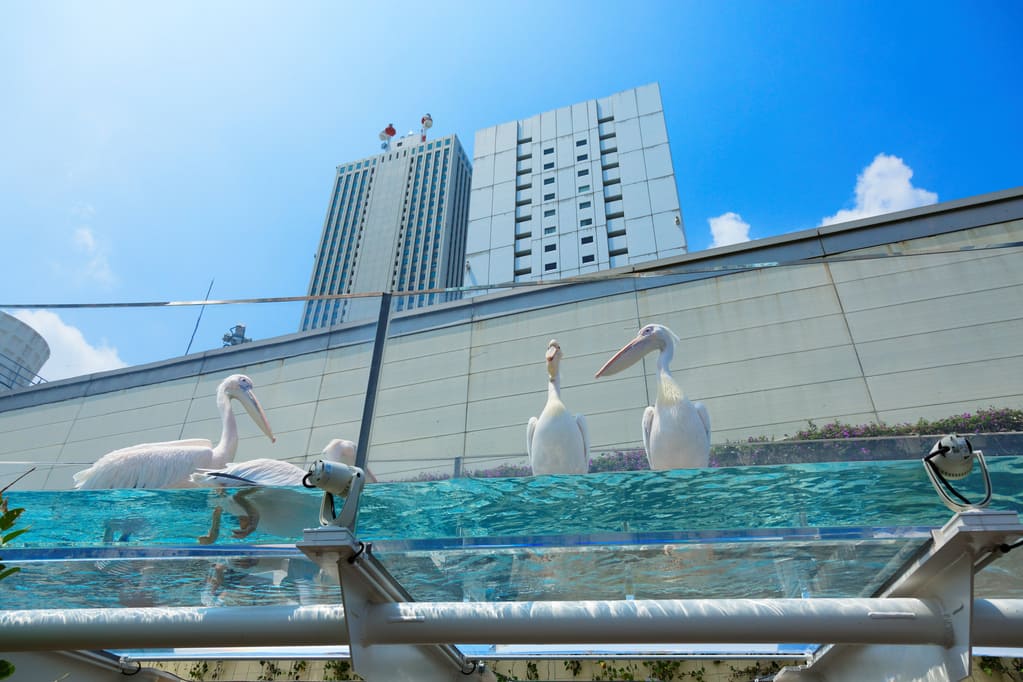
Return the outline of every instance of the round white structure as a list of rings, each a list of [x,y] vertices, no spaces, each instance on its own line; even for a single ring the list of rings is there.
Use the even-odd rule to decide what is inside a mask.
[[[37,374],[50,356],[50,350],[46,340],[31,327],[18,319],[4,312],[0,312],[0,391],[19,387],[30,386],[42,380]]]

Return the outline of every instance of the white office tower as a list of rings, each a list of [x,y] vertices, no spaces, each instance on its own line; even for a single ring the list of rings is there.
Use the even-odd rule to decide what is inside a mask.
[[[330,201],[308,289],[309,296],[379,292],[415,291],[460,286],[464,272],[465,240],[471,172],[470,162],[456,135],[425,142],[425,131],[385,142],[383,153],[338,166]],[[307,301],[302,317],[301,330],[321,328],[345,321],[375,317],[380,306],[377,297]],[[396,311],[411,309],[448,299],[450,295],[434,293],[395,297]]]
[[[466,254],[466,285],[478,285],[560,278],[686,253],[686,242],[658,84],[652,84],[480,130],[476,132]]]

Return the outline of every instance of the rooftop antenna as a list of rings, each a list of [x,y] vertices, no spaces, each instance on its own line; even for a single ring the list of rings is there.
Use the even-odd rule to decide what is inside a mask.
[[[427,137],[427,130],[431,128],[433,124],[432,118],[430,114],[426,113],[421,120],[421,142],[425,142]]]
[[[396,134],[396,130],[392,122],[390,123],[380,132],[379,137],[382,142],[381,145],[381,149],[385,151],[389,151],[391,140]]]

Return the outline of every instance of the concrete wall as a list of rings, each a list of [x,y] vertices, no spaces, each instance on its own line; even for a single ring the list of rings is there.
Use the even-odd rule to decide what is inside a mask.
[[[716,442],[791,434],[811,421],[898,422],[941,417],[991,406],[1023,408],[1023,272],[1020,247],[1004,245],[1023,241],[1023,191],[1013,191],[671,259],[612,273],[610,279],[512,292],[395,317],[385,351],[369,457],[371,468],[382,478],[408,478],[429,470],[450,472],[455,457],[466,457],[469,469],[525,461],[525,424],[543,408],[547,386],[543,357],[548,339],[557,338],[563,346],[562,395],[571,410],[587,414],[594,451],[640,446],[640,417],[654,395],[655,357],[608,379],[593,380],[594,371],[644,324],[656,320],[680,335],[672,371],[687,394],[708,404]],[[251,376],[279,441],[273,446],[240,410],[240,459],[269,456],[306,464],[332,437],[358,438],[372,347],[372,326],[348,325],[329,331],[311,332],[18,391],[0,398],[0,483],[34,463],[40,468],[19,485],[24,488],[68,488],[72,474],[110,450],[140,442],[220,434],[213,393],[221,378],[238,370]],[[776,262],[775,266],[735,268],[735,264]]]

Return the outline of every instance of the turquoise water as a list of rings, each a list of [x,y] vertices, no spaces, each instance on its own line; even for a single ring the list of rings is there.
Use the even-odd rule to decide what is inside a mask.
[[[868,596],[875,593],[925,544],[930,528],[942,525],[952,514],[940,504],[918,460],[881,462],[851,462],[498,479],[464,479],[424,483],[380,483],[364,488],[357,532],[417,600],[501,600],[823,596]],[[21,524],[32,528],[4,552],[3,562],[23,569],[2,583],[5,609],[66,607],[239,605],[337,603],[340,597],[336,577],[324,574],[293,547],[305,528],[318,526],[319,492],[298,488],[251,490],[244,503],[261,510],[258,528],[245,538],[231,537],[242,512],[235,495],[207,489],[159,491],[150,490],[9,492],[10,506],[26,508]],[[989,459],[995,495],[990,508],[1023,510],[1023,456]],[[1012,555],[978,576],[978,586],[1002,597],[1023,596],[1023,573]],[[199,545],[216,505],[225,509],[220,536],[212,545]],[[978,475],[965,486],[968,496],[980,496]]]

